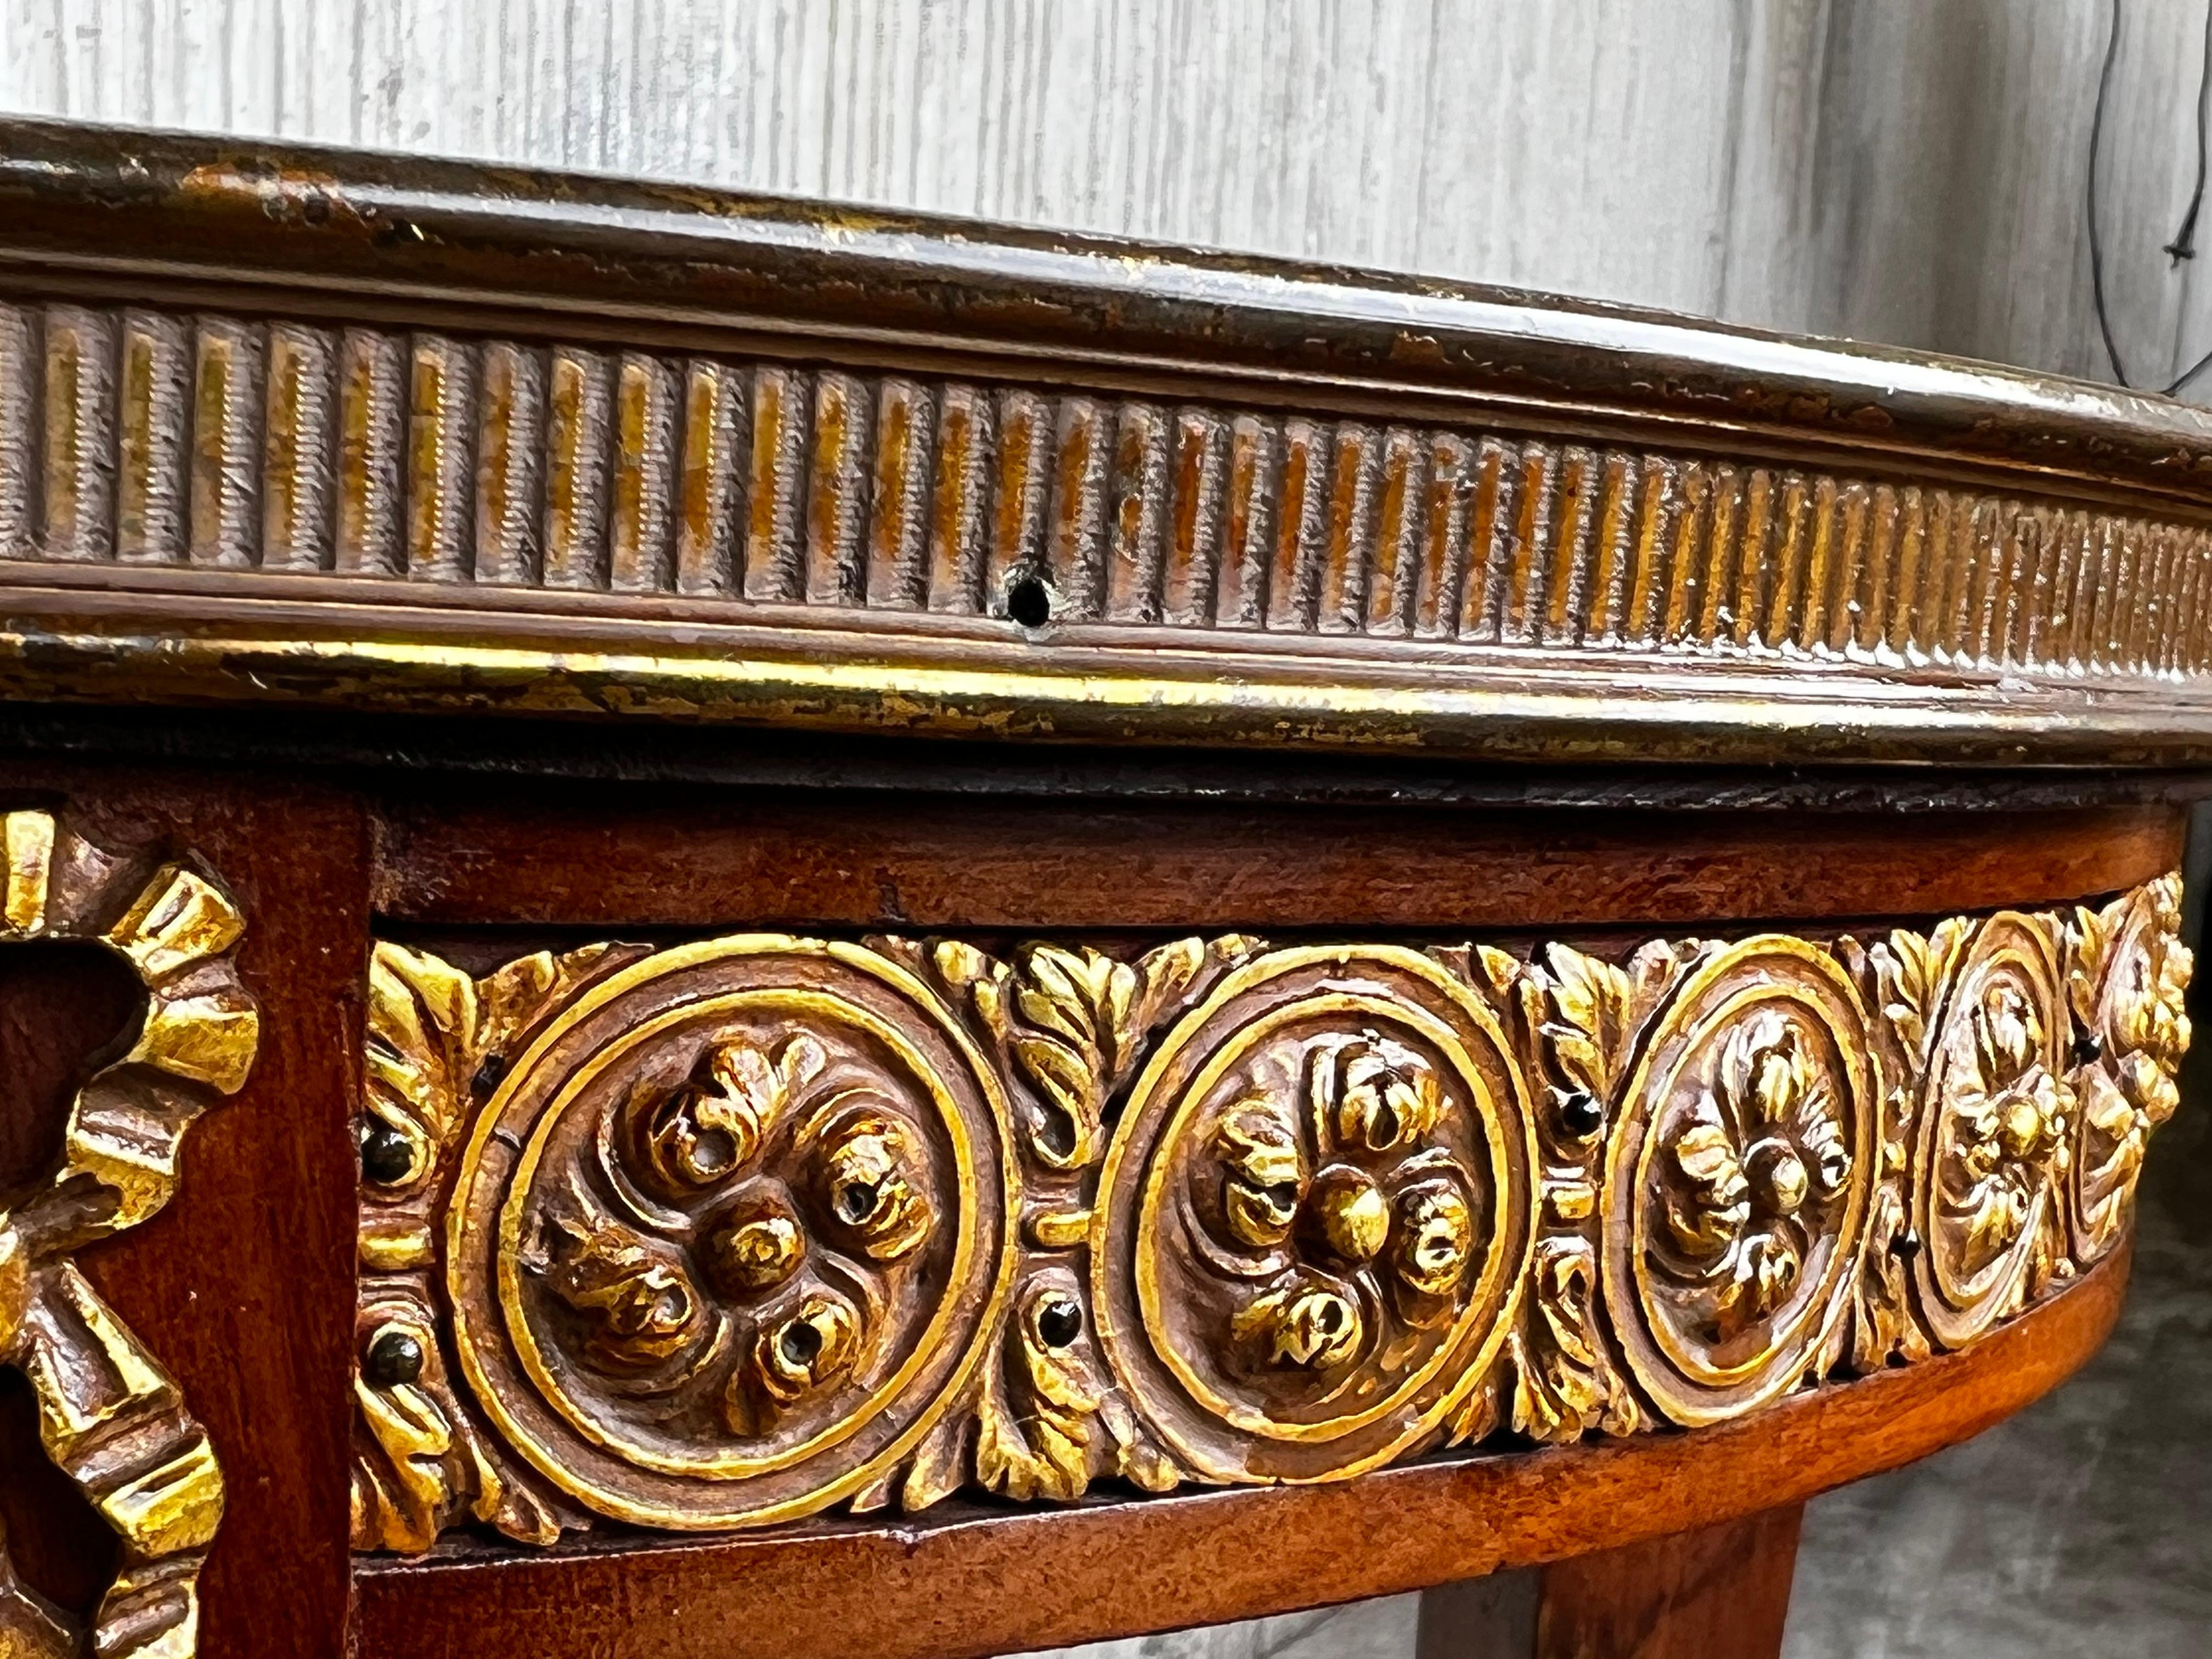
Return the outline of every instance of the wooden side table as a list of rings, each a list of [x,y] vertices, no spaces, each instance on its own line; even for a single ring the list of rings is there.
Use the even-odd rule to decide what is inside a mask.
[[[2212,424],[2178,404],[2009,372],[1496,292],[704,192],[17,121],[0,125],[0,938],[1,1131],[3,1649],[14,1654],[951,1658],[1239,1618],[1548,1565],[1528,1644],[1543,1655],[1772,1653],[1804,1498],[1972,1434],[2051,1388],[2102,1340],[2124,1292],[2135,1177],[2188,1039],[2177,867],[2185,808],[2212,773]]]

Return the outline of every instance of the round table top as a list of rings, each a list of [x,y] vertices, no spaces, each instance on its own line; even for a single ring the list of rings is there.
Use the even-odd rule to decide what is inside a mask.
[[[2196,765],[2212,758],[2212,416],[2171,400],[1996,367],[1518,293],[788,200],[221,139],[4,120],[0,141],[0,692],[16,698],[577,715],[1006,738],[1273,745],[1535,759]]]

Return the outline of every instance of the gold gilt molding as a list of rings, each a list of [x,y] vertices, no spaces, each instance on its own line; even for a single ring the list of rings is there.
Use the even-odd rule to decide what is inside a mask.
[[[1957,919],[1872,938],[1654,941],[1615,961],[1553,943],[1534,952],[1184,939],[1130,959],[1043,943],[998,959],[963,943],[743,935],[666,950],[610,945],[514,961],[483,978],[389,943],[372,960],[353,1518],[357,1548],[416,1552],[468,1522],[540,1545],[602,1516],[669,1529],[745,1527],[843,1505],[921,1509],[969,1485],[1019,1499],[1077,1498],[1093,1486],[1340,1480],[1419,1451],[1510,1432],[1549,1443],[1729,1420],[1808,1387],[1967,1346],[2098,1261],[2124,1237],[2146,1138],[2173,1110],[2191,955],[2178,940],[2179,879],[2171,875],[2098,907]]]
[[[2212,672],[2212,538],[2202,525],[2021,494],[1598,442],[1548,441],[1471,428],[826,368],[758,360],[98,304],[0,304],[0,559],[404,579],[414,588],[671,597],[900,616],[1007,617],[1015,584],[1033,579],[1039,619],[1169,629],[1439,642],[1573,657],[1654,651],[1740,663],[1802,658],[1881,666],[2161,680]],[[334,597],[404,605],[410,587],[343,583]]]
[[[46,811],[14,811],[0,821],[6,859],[0,942],[91,940],[117,953],[136,973],[146,1000],[131,1046],[84,1083],[72,1105],[58,1166],[0,1207],[0,1358],[29,1380],[46,1453],[80,1487],[122,1540],[118,1573],[86,1633],[20,1583],[0,1553],[0,1651],[29,1659],[71,1659],[80,1653],[186,1659],[197,1650],[198,1576],[223,1510],[223,1482],[214,1449],[172,1377],[88,1284],[74,1259],[83,1248],[146,1221],[174,1195],[181,1139],[203,1109],[243,1086],[258,1047],[258,1010],[238,978],[234,955],[245,926],[232,902],[209,878],[185,866],[109,854]]]

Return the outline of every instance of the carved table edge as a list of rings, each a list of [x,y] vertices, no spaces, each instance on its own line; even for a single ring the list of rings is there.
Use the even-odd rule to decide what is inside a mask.
[[[380,944],[373,963],[354,1498],[356,1547],[418,1552],[469,1520],[542,1546],[599,1516],[679,1530],[765,1525],[839,1505],[927,1509],[970,1484],[1012,1498],[1074,1499],[1105,1479],[1139,1487],[1335,1480],[1496,1434],[1559,1443],[1756,1416],[1804,1386],[1975,1346],[2118,1246],[2148,1136],[2173,1110],[2191,955],[2178,941],[2179,880],[2169,875],[2096,907],[1955,917],[1872,938],[1656,940],[1613,960],[1554,943],[1528,951],[1184,939],[1131,960],[1044,943],[999,959],[963,943],[739,935],[658,951],[615,945],[523,958],[477,980],[427,954]]]
[[[2175,762],[2204,757],[2212,653],[2212,422],[2187,406],[2042,377],[1483,290],[784,202],[285,147],[3,120],[0,161],[0,685],[19,696],[135,702],[337,703],[961,732],[1478,751],[1535,757]]]
[[[362,1652],[384,1659],[457,1659],[468,1650],[465,1613],[493,1586],[528,1587],[541,1609],[515,1628],[517,1645],[531,1651],[592,1650],[619,1659],[902,1659],[922,1654],[961,1659],[1288,1613],[1329,1602],[1403,1593],[1626,1545],[1791,1503],[1914,1461],[1996,1425],[2063,1382],[2103,1345],[2121,1312],[2133,1246],[2125,1239],[2102,1262],[1975,1348],[1791,1396],[1769,1413],[1696,1431],[1524,1451],[1452,1451],[1338,1486],[1218,1489],[1046,1510],[964,1503],[896,1520],[832,1517],[714,1539],[640,1537],[520,1553],[456,1541],[422,1558],[356,1557],[356,1628]],[[1697,1492],[1694,1515],[1648,1501],[1657,1490]],[[1212,1565],[1202,1574],[1185,1571],[1196,1552]],[[788,1620],[794,1597],[814,1616]]]

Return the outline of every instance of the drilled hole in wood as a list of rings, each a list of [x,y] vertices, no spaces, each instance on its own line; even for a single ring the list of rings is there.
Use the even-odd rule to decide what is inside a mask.
[[[1006,592],[1007,615],[1022,626],[1030,629],[1042,628],[1052,617],[1052,596],[1050,589],[1040,577],[1031,574],[1018,578]]]

